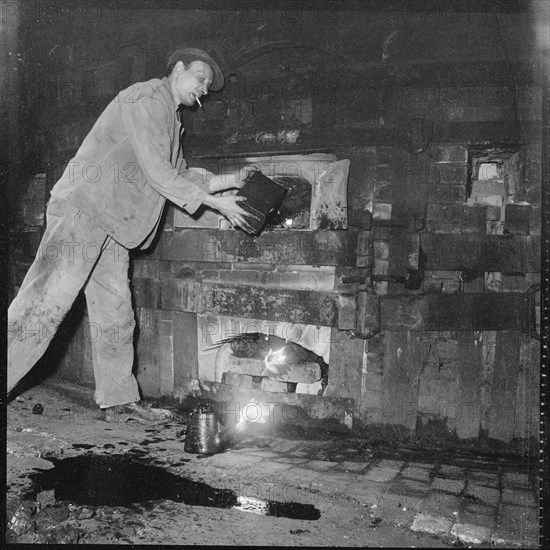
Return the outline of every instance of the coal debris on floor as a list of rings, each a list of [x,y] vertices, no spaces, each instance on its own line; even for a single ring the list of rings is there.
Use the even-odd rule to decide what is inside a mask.
[[[320,518],[320,511],[312,505],[293,502],[280,502],[237,495],[233,490],[218,488],[171,473],[160,467],[141,463],[125,455],[100,455],[87,454],[68,458],[47,457],[54,467],[47,470],[39,469],[27,476],[33,483],[33,488],[29,496],[34,499],[39,492],[55,490],[55,500],[60,503],[64,501],[87,506],[121,506],[130,508],[134,505],[153,501],[168,500],[194,506],[234,509],[263,515],[302,520],[315,520]]]

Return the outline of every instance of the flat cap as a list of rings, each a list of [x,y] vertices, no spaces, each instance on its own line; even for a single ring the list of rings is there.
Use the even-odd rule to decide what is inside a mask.
[[[211,56],[201,49],[189,47],[185,47],[175,50],[170,56],[167,63],[167,73],[169,74],[172,70],[174,66],[178,61],[182,61],[186,65],[198,60],[207,63],[212,69],[213,75],[213,79],[209,89],[213,91],[217,91],[222,88],[224,81],[223,74],[218,64]]]

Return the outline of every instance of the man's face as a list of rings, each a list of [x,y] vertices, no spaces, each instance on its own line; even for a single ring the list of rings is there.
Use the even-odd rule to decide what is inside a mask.
[[[191,63],[185,68],[182,62],[178,62],[174,68],[175,76],[173,88],[176,101],[187,106],[192,106],[196,101],[196,99],[208,93],[208,88],[212,82],[213,74],[211,67],[202,61],[196,60]]]

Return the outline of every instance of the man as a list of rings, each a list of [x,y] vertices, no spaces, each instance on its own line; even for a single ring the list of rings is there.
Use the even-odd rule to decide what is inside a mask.
[[[133,338],[135,323],[128,278],[129,249],[149,247],[158,228],[166,198],[193,214],[202,205],[218,210],[234,225],[246,227],[245,212],[238,204],[244,198],[231,195],[215,196],[216,192],[243,185],[232,175],[217,175],[188,169],[180,149],[183,130],[178,117],[179,106],[191,107],[211,90],[219,90],[223,84],[223,75],[217,63],[204,50],[185,48],[174,51],[168,61],[166,77],[136,84],[120,92],[100,116],[52,190],[46,213],[47,226],[35,260],[8,311],[8,393],[42,356],[59,325],[71,307],[80,290],[84,287],[92,334],[92,355],[96,388],[95,399],[109,421],[122,411],[151,420],[162,417],[162,412],[147,407],[140,400],[137,383],[132,371],[134,355]]]

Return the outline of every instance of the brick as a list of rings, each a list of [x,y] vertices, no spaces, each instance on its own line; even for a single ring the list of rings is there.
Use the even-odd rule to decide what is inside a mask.
[[[468,167],[467,162],[440,162],[432,165],[431,178],[434,184],[454,184],[454,183],[466,185],[467,179],[467,171]]]
[[[287,383],[283,382],[279,382],[268,378],[262,378],[261,385],[261,390],[271,392],[283,392],[283,393],[288,391]]]
[[[469,500],[465,500],[463,509],[464,513],[471,515],[482,517],[492,518],[496,518],[498,511],[498,506],[490,506],[482,503],[474,502]],[[472,523],[476,523],[474,520]]]
[[[377,181],[374,186],[374,189],[372,199],[376,202],[390,202],[393,197],[393,189],[394,187],[392,181]]]
[[[406,463],[400,460],[382,460],[378,463],[377,467],[383,468],[396,469],[398,472],[402,469],[405,464]]]
[[[495,535],[506,543],[512,542],[515,546],[538,548],[538,531],[539,525],[538,510],[522,508],[518,506],[503,505],[500,510],[497,522],[497,527]]]
[[[224,371],[242,375],[259,376],[264,376],[265,364],[264,360],[249,358],[243,358],[237,357],[228,353],[225,363],[221,365],[222,371]]]
[[[315,480],[321,476],[319,471],[308,469],[300,465],[301,466],[296,466],[284,471],[279,474],[281,480],[289,484],[302,488],[307,488],[316,492],[320,492],[320,485],[317,484]]]
[[[133,277],[132,280],[132,292],[134,300],[134,307],[142,307],[152,309],[160,309],[161,299],[161,287],[159,281],[151,278]]]
[[[435,476],[432,481],[432,488],[435,490],[442,491],[456,495],[460,494],[464,490],[465,484],[465,480],[449,479],[443,478]]]
[[[425,513],[419,513],[415,518],[411,528],[412,531],[422,532],[435,535],[445,535],[450,532],[452,525],[452,521],[444,517],[438,515]]]
[[[280,276],[280,283],[279,281],[280,286],[285,287],[296,288],[300,288],[301,284],[301,273],[292,273],[288,272],[286,273],[281,273]]]
[[[367,390],[380,392],[382,389],[383,377],[381,372],[368,372],[363,375],[364,386]],[[367,368],[370,370],[370,368],[375,366],[368,362]]]
[[[489,487],[497,488],[499,487],[500,479],[498,474],[479,470],[470,470],[468,477],[469,480],[474,482],[477,485],[481,485]]]
[[[376,408],[366,408],[364,411],[362,416],[366,424],[382,424],[382,407],[381,403],[382,401],[380,398],[380,402]]]
[[[199,296],[203,302],[203,311],[183,309],[202,313],[206,310],[215,315],[228,315],[253,319],[269,319],[274,322],[278,321],[326,326],[337,326],[337,303],[338,297],[336,293],[321,291],[315,291],[287,288],[274,292],[272,288],[260,286],[228,285],[218,285],[210,283],[203,284]],[[168,286],[173,281],[163,281]],[[170,309],[180,309],[171,305]]]
[[[391,219],[392,206],[390,203],[382,202],[374,202],[372,214],[373,216],[373,220],[387,220]]]
[[[303,272],[299,274],[299,288],[307,288],[317,290],[330,290],[334,288],[335,278],[333,274],[320,273],[310,272]]]
[[[283,382],[305,383],[310,384],[320,380],[321,376],[321,371],[319,363],[310,363],[275,365],[271,366],[271,370],[268,369],[264,375],[271,379]]]
[[[505,207],[505,214],[504,231],[512,234],[527,235],[529,234],[531,218],[531,205],[524,205],[510,204]]]
[[[508,472],[503,474],[503,484],[506,488],[511,487],[523,488],[527,489],[530,486],[528,474],[512,472]]]
[[[401,475],[405,478],[411,479],[424,482],[428,482],[430,478],[430,469],[422,468],[414,466],[409,466],[403,470]]]
[[[462,205],[448,204],[428,204],[427,209],[427,223],[429,231],[437,233],[460,233],[462,226]]]
[[[413,514],[419,511],[423,500],[422,496],[412,494],[408,494],[397,489],[393,490],[390,488],[383,496],[379,505],[385,509],[382,511],[383,517],[387,517],[389,511],[392,516],[391,512],[399,510],[401,512],[404,507]]]
[[[469,481],[466,488],[466,494],[474,497],[486,504],[493,505],[498,504],[500,497],[500,493],[498,489],[493,488],[475,484]]]
[[[468,153],[468,149],[464,146],[454,145],[443,146],[437,147],[434,157],[437,162],[467,162]]]
[[[422,288],[424,292],[430,292],[453,293],[461,291],[462,285],[461,279],[460,277],[456,279],[448,278],[425,277],[422,283]]]
[[[492,271],[500,271],[520,273],[536,272],[540,270],[540,237],[530,236],[516,236],[512,239],[503,238],[499,235],[469,234],[460,235],[424,233],[421,237],[421,245],[426,255],[426,270],[466,270],[479,272]]]
[[[221,278],[220,274],[222,273],[220,271],[210,270],[206,270],[199,273],[197,275],[197,280],[200,282],[220,282]]]
[[[230,264],[219,264],[225,266],[230,265],[232,270],[239,271],[245,271],[249,270],[262,271],[273,271],[279,267],[275,264],[267,263],[258,263],[243,261],[239,262],[235,262]],[[294,267],[299,267],[297,266],[291,266]]]
[[[338,463],[329,461],[315,460],[310,460],[303,467],[308,468],[321,472],[330,470],[335,469]]]
[[[406,480],[400,478],[393,481],[388,489],[386,496],[395,496],[398,503],[406,507],[411,507],[417,510],[421,510],[421,505],[427,493],[428,485],[424,483]]]
[[[169,260],[164,260],[160,262],[163,275],[169,275],[175,278],[187,279],[190,278],[190,274],[207,270],[222,271],[232,269],[232,264],[229,262],[216,262],[196,261],[190,262],[171,259]]]
[[[222,375],[222,383],[227,384],[238,386],[251,389],[253,388],[253,377],[249,375],[241,374],[234,372],[224,372]]]
[[[285,263],[307,265],[344,265],[353,266],[356,260],[357,232],[324,230],[289,232],[285,231],[273,232],[266,232],[257,237],[252,237],[241,231],[221,231],[213,229],[206,229],[199,231],[191,229],[183,229],[163,235],[161,241],[161,260],[178,260],[185,257],[188,261],[211,262],[239,262],[245,259],[258,264],[281,264]]]
[[[203,288],[200,283],[191,282],[174,279],[161,281],[161,309],[170,310],[176,310],[197,313],[205,313],[205,308]]]
[[[456,537],[465,544],[481,544],[490,540],[491,535],[491,531],[489,528],[463,523],[456,523],[452,528],[451,535]]]
[[[526,292],[530,286],[526,279],[524,275],[511,275],[501,274],[500,292]]]
[[[375,187],[380,182],[385,182],[392,183],[394,179],[394,169],[393,164],[389,163],[381,163],[376,165],[376,182]]]
[[[315,479],[314,483],[320,492],[329,495],[333,495],[348,496],[348,488],[354,485],[354,479],[353,475],[346,473],[337,474],[332,472],[328,472],[324,474],[322,473]]]
[[[509,504],[513,504],[517,506],[532,507],[536,507],[538,503],[538,499],[535,495],[537,494],[532,490],[525,490],[521,488],[504,488],[502,491],[502,502]]]
[[[367,464],[363,462],[342,461],[338,463],[334,471],[344,472],[361,473],[367,468]]]
[[[375,466],[370,469],[364,474],[364,478],[372,481],[383,482],[389,481],[393,479],[399,473],[399,469],[380,466]]]
[[[534,235],[541,235],[541,207],[537,205],[532,205],[531,216],[529,230],[529,234]]]
[[[320,390],[322,389],[322,385],[321,380],[312,384],[298,383],[296,385],[295,393],[299,394],[318,395]]]
[[[378,259],[386,260],[389,259],[390,253],[389,244],[387,241],[383,241],[375,240],[374,243],[374,256],[375,260]]]
[[[436,185],[429,188],[429,200],[433,203],[463,203],[466,199],[466,190],[465,185]]]
[[[487,208],[486,212],[487,216],[486,221],[500,221],[501,219],[501,206],[489,205]]]
[[[261,284],[266,280],[262,276],[262,272],[258,271],[221,271],[219,281],[224,282],[235,284]]]
[[[423,503],[422,508],[424,511],[437,513],[442,516],[445,516],[450,518],[454,518],[460,509],[461,498],[459,496],[450,494],[440,491],[436,491],[430,490],[427,495]]]
[[[160,262],[157,260],[151,260],[145,259],[139,260],[133,259],[132,264],[133,269],[132,274],[133,277],[139,277],[148,278],[159,279],[160,275]]]
[[[527,323],[523,310],[524,304],[524,295],[517,293],[458,293],[448,294],[435,293],[422,295],[407,295],[405,300],[404,295],[388,295],[380,298],[380,329],[390,331],[417,330],[439,331],[446,330],[523,330]]]
[[[346,495],[368,506],[379,505],[382,501],[383,496],[387,490],[386,484],[367,480],[364,476],[360,476],[353,485],[347,487]]]
[[[487,206],[480,205],[468,206],[463,204],[462,227],[462,233],[468,234],[469,233],[480,233],[482,234],[486,232],[486,228]]]
[[[275,266],[276,270],[281,273],[286,272],[299,272],[320,274],[327,275],[334,275],[336,271],[336,266],[320,266],[314,265],[286,264],[284,265],[279,265]]]
[[[372,272],[373,275],[388,275],[389,271],[389,262],[390,261],[386,260],[375,259],[374,262],[374,266]]]

